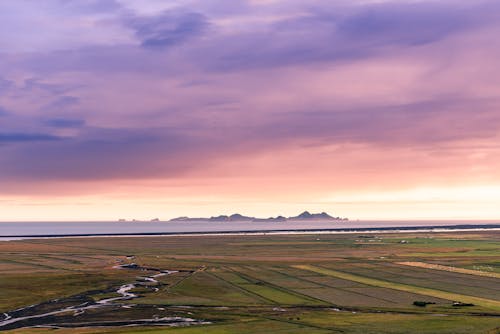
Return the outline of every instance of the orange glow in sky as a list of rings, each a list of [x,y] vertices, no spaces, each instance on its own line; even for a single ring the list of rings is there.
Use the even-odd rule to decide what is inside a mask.
[[[19,1],[0,1],[0,221],[39,220],[99,220],[168,218],[238,213],[257,216],[295,215],[303,210],[322,211],[353,219],[500,219],[500,40],[499,1],[310,1],[241,1],[195,2],[118,0],[110,2],[72,2],[46,1],[35,4]]]

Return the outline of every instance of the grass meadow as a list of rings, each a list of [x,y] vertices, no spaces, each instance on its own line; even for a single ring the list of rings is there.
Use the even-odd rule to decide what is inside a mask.
[[[157,283],[145,282],[131,291],[139,297],[124,301],[118,306],[85,311],[80,314],[59,314],[10,327],[6,333],[279,333],[500,333],[500,279],[483,273],[500,273],[500,232],[449,232],[444,233],[279,235],[80,238],[25,240],[0,242],[0,314],[33,305],[37,306],[23,313],[48,311],[70,305],[73,300],[100,300],[116,296],[116,287],[138,279],[147,274],[139,271],[113,268],[118,264],[135,263],[142,267],[177,271],[157,278]],[[186,317],[203,320],[208,324],[177,327],[144,325],[129,327],[91,325],[109,321],[151,318]],[[415,301],[429,302],[425,307],[413,305]],[[467,269],[466,273],[452,268]],[[408,266],[408,261],[420,266]],[[50,328],[35,328],[41,324]],[[426,266],[421,263],[440,266]]]

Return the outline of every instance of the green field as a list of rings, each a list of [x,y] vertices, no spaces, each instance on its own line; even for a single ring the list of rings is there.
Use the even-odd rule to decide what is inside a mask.
[[[500,333],[500,278],[479,275],[483,272],[500,273],[500,232],[443,233],[292,235],[242,236],[194,236],[127,238],[79,238],[8,241],[0,242],[0,315],[6,312],[9,316],[30,318],[0,328],[9,333],[297,333]],[[98,301],[122,296],[116,292],[119,286],[134,283],[129,292],[138,297],[113,302],[103,307],[90,307],[78,312],[65,308],[77,305],[93,305]],[[411,261],[472,270],[471,274],[404,265]],[[174,319],[190,318],[200,323],[182,322],[182,326],[170,326],[153,322],[141,323],[143,319]],[[136,269],[117,269],[116,265],[136,263]],[[429,302],[428,306],[414,306],[415,301]],[[53,311],[57,313],[42,317],[35,316]],[[173,270],[167,274],[161,274],[160,270]],[[53,328],[32,328],[38,325]],[[136,326],[123,327],[128,322]],[[0,324],[7,317],[0,316]],[[35,307],[16,311],[31,305]]]

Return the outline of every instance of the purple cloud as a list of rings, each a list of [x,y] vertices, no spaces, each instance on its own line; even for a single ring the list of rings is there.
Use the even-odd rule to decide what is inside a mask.
[[[499,18],[484,14],[490,11],[498,11],[500,6],[492,2],[466,6],[452,6],[448,3],[422,2],[384,2],[378,4],[343,6],[324,4],[306,7],[303,14],[298,16],[279,20],[246,30],[239,34],[213,35],[209,43],[202,44],[195,49],[190,59],[194,63],[199,62],[211,70],[232,71],[295,65],[304,65],[318,63],[355,61],[361,59],[376,57],[395,52],[395,48],[410,48],[439,41],[470,30],[493,24]]]
[[[5,78],[0,77],[0,96],[8,89],[12,87],[13,86],[13,82],[9,80],[3,79]]]
[[[338,33],[346,38],[367,43],[374,47],[393,44],[397,44],[410,46],[435,42],[472,27],[488,23],[478,18],[476,10],[481,10],[481,6],[470,8],[466,8],[459,5],[455,6],[442,2],[400,2],[394,3],[390,2],[371,5],[361,8],[353,14],[339,20],[338,27]]]
[[[166,48],[181,44],[186,42],[192,38],[205,33],[209,23],[207,17],[199,13],[193,12],[182,12],[168,11],[159,15],[150,17],[134,17],[125,19],[125,24],[133,29],[142,46],[149,48]]]
[[[343,62],[379,56],[396,51],[392,47],[407,48],[439,41],[466,31],[493,24],[496,18],[487,12],[499,11],[498,5],[492,2],[455,6],[446,3],[424,2],[388,2],[379,4],[343,6],[322,3],[308,6],[297,6],[302,14],[286,18],[273,20],[269,23],[254,24],[255,28],[232,32],[217,24],[217,20],[203,13],[191,11],[187,8],[179,8],[152,15],[141,15],[124,10],[118,11],[116,20],[121,23],[124,29],[133,31],[141,46],[151,49],[161,49],[183,46],[182,53],[178,55],[152,54],[138,50],[132,45],[89,45],[75,49],[60,49],[47,54],[30,54],[13,61],[19,65],[25,66],[44,74],[56,71],[148,71],[166,74],[176,70],[179,65],[198,65],[207,70],[232,71],[283,66],[313,64],[319,62]]]
[[[23,142],[31,141],[32,145],[25,145],[0,156],[0,179],[18,179],[93,179],[135,177],[143,178],[170,174],[175,171],[179,172],[188,167],[182,156],[181,152],[188,147],[195,148],[189,139],[166,133],[162,130],[116,129],[88,129],[78,137],[63,139],[48,135],[34,135],[20,134],[0,135],[0,142]]]
[[[18,143],[48,141],[54,141],[61,140],[62,138],[55,136],[47,134],[33,133],[0,133],[0,144]]]
[[[0,143],[26,142],[14,151],[4,152],[0,158],[0,175],[10,179],[34,177],[44,179],[81,179],[175,177],[204,165],[223,156],[292,147],[298,145],[311,145],[320,146],[330,144],[354,143],[398,147],[431,147],[437,144],[468,138],[493,138],[500,129],[500,115],[489,110],[500,101],[429,101],[406,105],[399,105],[353,110],[299,111],[284,113],[268,113],[265,119],[233,121],[228,124],[194,123],[188,128],[152,128],[108,129],[88,128],[75,137],[65,139],[50,135],[13,134],[0,136]],[[84,125],[78,121],[68,120],[52,120],[49,125],[62,128]],[[480,105],[487,107],[485,111],[470,117],[469,107]],[[435,122],[438,118],[448,127],[436,129]]]
[[[401,147],[416,147],[427,148],[431,146],[456,141],[465,138],[469,139],[494,138],[500,129],[500,115],[496,111],[496,106],[500,105],[500,100],[445,100],[425,101],[407,104],[339,110],[313,111],[299,111],[283,115],[278,113],[272,116],[268,124],[258,131],[259,136],[270,136],[276,140],[289,138],[300,139],[321,145],[328,143],[353,143]],[[471,108],[479,108],[472,115]]]
[[[48,110],[46,111],[55,112],[64,111],[69,108],[70,108],[79,104],[79,98],[73,96],[63,95],[58,95],[55,99],[47,105],[42,108]]]
[[[0,117],[2,116],[6,116],[8,113],[6,109],[0,106]]]
[[[95,13],[102,13],[111,12],[124,9],[123,8],[119,1],[113,0],[89,0],[83,1],[61,0],[57,0],[58,5],[64,10],[69,12],[82,14]]]
[[[0,117],[0,178],[70,179],[170,177],[226,156],[283,149],[294,145],[327,145],[351,143],[378,146],[419,147],[468,139],[494,138],[500,129],[496,93],[497,81],[496,60],[500,50],[495,44],[499,6],[494,2],[477,2],[459,5],[454,2],[404,1],[373,4],[346,2],[340,5],[327,1],[300,2],[294,1],[268,5],[229,1],[196,2],[158,9],[151,3],[146,14],[120,1],[46,1],[53,10],[41,11],[45,21],[51,22],[67,13],[102,33],[97,37],[76,35],[71,43],[57,34],[67,26],[80,29],[69,22],[57,22],[57,27],[40,25],[37,29],[51,31],[51,44],[29,52],[15,46],[0,53]],[[487,62],[489,56],[494,59],[493,65]],[[34,38],[31,30],[25,38]]]
[[[50,119],[45,121],[44,123],[49,126],[51,127],[60,128],[79,128],[84,126],[85,125],[85,121],[80,119],[70,119],[60,118],[56,118],[54,119]]]

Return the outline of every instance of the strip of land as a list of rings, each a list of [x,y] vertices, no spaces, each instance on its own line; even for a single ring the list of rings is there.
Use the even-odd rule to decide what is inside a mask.
[[[319,228],[306,228],[302,229],[296,228],[286,228],[246,229],[236,230],[230,229],[226,230],[188,231],[142,232],[92,233],[30,234],[8,234],[0,235],[0,241],[12,241],[30,239],[49,239],[72,238],[116,237],[159,237],[170,236],[174,237],[179,236],[211,236],[266,235],[283,235],[306,234],[342,234],[365,233],[427,233],[434,232],[438,233],[445,232],[461,232],[484,231],[500,231],[500,224],[483,224],[479,225],[467,224],[459,225],[448,225],[414,226],[368,227],[353,227]]]
[[[325,275],[352,281],[369,285],[414,293],[455,301],[459,301],[463,303],[470,303],[492,309],[496,310],[500,310],[500,301],[454,293],[422,287],[381,280],[333,270],[311,265],[294,265],[293,267]]]
[[[480,276],[496,278],[500,278],[500,273],[490,272],[461,268],[436,264],[427,263],[423,262],[415,262],[410,261],[406,262],[397,262],[397,264],[428,269],[431,269],[459,273]]]

